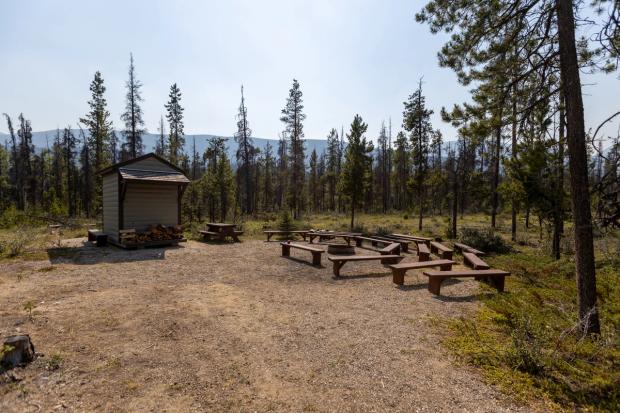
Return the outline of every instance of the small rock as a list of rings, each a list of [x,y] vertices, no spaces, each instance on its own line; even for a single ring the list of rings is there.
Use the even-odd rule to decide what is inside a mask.
[[[35,351],[34,346],[31,341],[29,335],[16,335],[7,337],[4,341],[3,346],[4,351],[0,360],[0,366],[5,369],[11,369],[18,366],[22,366],[34,360],[35,356]]]

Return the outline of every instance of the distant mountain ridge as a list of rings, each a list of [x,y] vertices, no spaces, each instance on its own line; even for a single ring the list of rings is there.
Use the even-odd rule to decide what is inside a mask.
[[[193,140],[196,139],[196,149],[199,154],[203,154],[208,145],[208,140],[215,137],[226,138],[227,140],[228,155],[234,164],[237,147],[237,145],[232,137],[207,134],[189,134],[184,136],[186,141],[185,147],[185,151],[190,153],[193,145]],[[33,144],[38,151],[52,145],[56,135],[56,130],[33,132]],[[319,155],[327,148],[327,141],[323,139],[305,139],[306,143],[306,155],[310,155],[315,149]],[[145,153],[153,152],[159,136],[158,134],[146,133],[142,135]],[[268,143],[272,145],[274,156],[277,151],[278,140],[265,138],[252,137],[255,146],[263,152]],[[0,141],[3,145],[5,140],[9,139],[10,135],[0,132]],[[123,141],[123,136],[120,131],[116,131],[119,140]],[[72,129],[75,136],[79,136],[79,129]],[[87,135],[89,131],[84,131]]]

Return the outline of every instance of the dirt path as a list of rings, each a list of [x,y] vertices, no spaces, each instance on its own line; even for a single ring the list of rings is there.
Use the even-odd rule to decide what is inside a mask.
[[[341,280],[332,278],[330,263],[324,259],[324,268],[315,268],[305,262],[279,257],[279,244],[247,240],[241,245],[207,245],[190,241],[180,248],[131,251],[87,248],[56,252],[51,262],[21,262],[0,264],[0,332],[2,336],[18,331],[30,333],[38,352],[46,354],[26,368],[15,371],[21,382],[0,384],[0,411],[196,411],[439,412],[468,411],[479,412],[526,411],[510,403],[463,368],[456,368],[440,345],[428,320],[430,316],[458,316],[473,308],[472,295],[478,290],[475,281],[449,283],[442,288],[442,297],[436,298],[427,292],[425,279],[408,276],[403,290],[394,286],[389,275],[378,263],[346,264]],[[22,305],[31,299],[38,303],[33,321],[29,321]],[[53,370],[52,355],[59,355],[60,368]],[[292,254],[307,259],[301,251]]]

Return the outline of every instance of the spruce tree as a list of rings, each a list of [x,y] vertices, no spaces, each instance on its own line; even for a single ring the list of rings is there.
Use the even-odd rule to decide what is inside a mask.
[[[410,134],[410,138],[413,170],[413,175],[412,186],[416,189],[419,206],[419,214],[418,229],[422,231],[422,226],[423,214],[425,203],[426,180],[428,172],[428,160],[430,136],[433,132],[432,126],[430,122],[430,117],[434,112],[426,108],[425,98],[422,91],[422,80],[420,80],[418,88],[409,98],[404,104],[405,108],[403,114],[403,128]]]
[[[90,165],[82,165],[83,170],[89,171],[90,175],[85,178],[86,185],[84,191],[88,191],[88,195],[84,192],[82,196],[84,200],[83,207],[88,217],[98,211],[101,205],[102,185],[100,178],[91,173],[101,170],[110,164],[110,153],[109,149],[110,145],[109,139],[112,126],[106,100],[104,96],[106,89],[101,73],[97,71],[90,86],[91,96],[91,100],[88,102],[90,109],[84,118],[80,118],[80,122],[85,125],[89,132],[87,138],[85,133],[82,137],[85,144],[89,146],[86,158]]]
[[[282,115],[280,119],[285,125],[285,135],[288,139],[289,143],[288,148],[289,152],[288,157],[290,163],[288,203],[293,213],[293,218],[298,220],[303,204],[303,191],[305,179],[305,147],[303,127],[303,122],[307,116],[303,112],[304,107],[303,104],[302,93],[298,81],[293,78],[293,84],[290,90],[285,107],[281,111]]]
[[[243,86],[241,86],[241,100],[237,117],[237,132],[233,135],[238,147],[236,154],[238,183],[238,196],[242,196],[242,212],[249,214],[253,213],[253,202],[255,189],[253,183],[254,182],[252,174],[254,159],[256,152],[251,136],[252,132],[249,126],[247,115],[247,108],[245,105]]]
[[[531,108],[541,104],[541,94],[554,95],[562,91],[565,108],[572,206],[575,236],[575,262],[579,301],[579,312],[582,331],[587,334],[600,332],[600,327],[597,306],[592,220],[588,177],[585,126],[580,75],[580,64],[591,64],[590,58],[595,55],[608,58],[606,69],[615,69],[617,65],[617,53],[610,47],[617,38],[613,33],[603,39],[603,48],[593,52],[588,49],[587,38],[579,42],[579,60],[575,28],[578,18],[575,14],[575,3],[571,0],[533,0],[518,2],[506,0],[488,2],[433,0],[416,16],[418,21],[429,23],[432,32],[447,31],[452,33],[450,40],[442,49],[439,58],[442,65],[453,68],[462,82],[467,84],[481,71],[494,72],[500,93],[495,118],[500,121],[495,124],[499,130],[502,117],[499,113],[506,101],[505,95],[513,88],[501,77],[512,74],[513,70],[493,70],[501,62],[518,63],[523,69],[513,83],[527,78],[529,74],[537,73],[541,80],[537,93],[532,93],[520,112],[527,116]],[[601,27],[604,33],[606,28],[617,26],[616,2],[597,1],[592,4],[607,16]],[[561,87],[546,91],[548,77],[558,75],[558,67]],[[519,39],[523,50],[509,59],[504,58],[512,49],[515,39]]]
[[[176,83],[175,83],[170,87],[169,100],[165,107],[167,109],[167,113],[166,117],[168,122],[169,129],[168,152],[168,160],[175,165],[181,166],[183,158],[183,150],[185,143],[184,131],[183,114],[184,109],[180,103],[182,95],[181,92]]]
[[[353,231],[355,220],[355,211],[361,205],[370,186],[370,174],[372,166],[372,158],[371,154],[374,148],[372,142],[369,142],[364,135],[368,126],[359,115],[355,115],[349,134],[347,135],[348,143],[345,154],[345,160],[343,165],[342,176],[340,183],[340,190],[348,199],[351,216],[350,227]]]
[[[128,71],[129,78],[126,83],[127,92],[126,95],[126,103],[125,112],[120,116],[125,125],[124,131],[126,152],[131,159],[141,155],[143,151],[142,135],[145,131],[144,127],[143,114],[140,104],[142,100],[140,89],[143,84],[136,78],[133,55],[134,54],[130,53],[130,63]]]

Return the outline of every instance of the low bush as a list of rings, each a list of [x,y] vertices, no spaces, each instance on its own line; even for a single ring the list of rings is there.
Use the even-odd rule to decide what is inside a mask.
[[[464,362],[479,367],[487,381],[496,385],[518,400],[536,400],[572,411],[620,411],[620,289],[620,285],[617,281],[620,268],[613,262],[597,260],[597,275],[600,315],[602,331],[600,336],[584,337],[578,327],[578,308],[576,283],[574,279],[574,262],[567,258],[557,262],[528,248],[523,253],[489,257],[489,262],[493,267],[510,269],[513,275],[507,279],[506,294],[493,293],[483,297],[484,305],[474,318],[463,318],[447,322],[449,332],[444,341]]]
[[[488,253],[507,253],[511,251],[511,248],[503,238],[494,232],[491,228],[487,229],[483,229],[464,227],[460,231],[459,241],[467,245]]]

